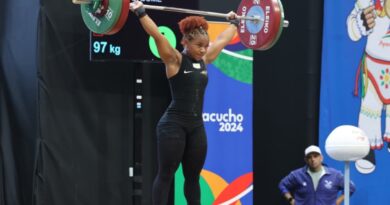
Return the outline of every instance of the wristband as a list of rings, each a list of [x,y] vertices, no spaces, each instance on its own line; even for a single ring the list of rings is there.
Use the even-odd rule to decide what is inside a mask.
[[[144,7],[143,6],[138,8],[134,11],[134,12],[137,17],[140,18],[144,17],[146,14],[147,16],[147,14]]]
[[[237,28],[239,25],[239,21],[240,23],[239,19],[233,19],[229,20],[230,24],[232,24],[236,26]]]

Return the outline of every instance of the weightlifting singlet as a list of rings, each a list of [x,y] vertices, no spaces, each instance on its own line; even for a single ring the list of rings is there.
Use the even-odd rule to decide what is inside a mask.
[[[200,126],[203,122],[202,118],[203,102],[205,89],[207,85],[208,79],[207,72],[205,64],[203,60],[199,61],[194,60],[189,57],[186,54],[182,53],[182,62],[179,70],[177,74],[169,79],[170,88],[172,97],[172,100],[164,115],[159,122],[175,122],[181,125],[186,126]]]

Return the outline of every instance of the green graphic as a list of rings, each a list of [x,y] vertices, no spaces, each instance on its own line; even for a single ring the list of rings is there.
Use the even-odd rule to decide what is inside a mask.
[[[213,63],[218,69],[226,75],[240,82],[248,84],[252,84],[253,78],[253,73],[252,64],[253,62],[248,60],[237,58],[232,58],[232,56],[222,52],[218,57]],[[242,56],[252,57],[253,55],[253,51],[249,49],[245,49],[247,50],[235,51],[236,54],[244,55]]]
[[[176,43],[177,43],[175,34],[169,27],[163,26],[159,26],[158,28],[160,32],[161,33],[165,36],[170,44],[173,48],[176,48]],[[152,37],[149,37],[149,47],[154,56],[155,56],[158,58],[160,58],[155,41]]]
[[[184,194],[184,177],[182,168],[182,164],[180,166],[176,172],[175,177],[175,195],[174,199],[175,205],[187,205],[187,203]],[[203,177],[200,177],[201,197],[201,204],[204,205],[212,205],[212,204],[215,199],[212,193],[211,189]]]

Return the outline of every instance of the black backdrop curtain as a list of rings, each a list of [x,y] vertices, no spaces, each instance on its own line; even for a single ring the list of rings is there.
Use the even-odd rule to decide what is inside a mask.
[[[291,22],[289,28],[285,29],[279,41],[271,50],[264,52],[256,52],[254,56],[254,125],[254,192],[255,204],[261,204],[266,199],[268,204],[288,204],[280,194],[278,188],[279,181],[292,170],[304,165],[304,150],[309,144],[318,144],[318,123],[321,53],[323,1],[301,0],[303,1],[283,1],[285,12],[285,18]]]
[[[1,183],[0,203],[18,205],[27,204],[31,204],[32,194],[32,175],[34,163],[37,127],[36,126],[36,118],[37,114],[36,107],[36,92],[37,88],[36,69],[37,62],[36,58],[37,36],[37,21],[39,9],[39,2],[36,0],[29,1],[17,0],[1,2],[0,27],[0,105],[0,145]]]
[[[134,76],[134,68],[128,63],[119,62],[99,63],[89,62],[89,33],[82,21],[79,6],[75,5],[70,1],[61,1],[41,0],[41,6],[39,22],[39,61],[38,76],[39,80],[38,93],[38,120],[39,134],[37,164],[34,174],[34,204],[44,205],[71,205],[81,204],[86,205],[131,204],[132,185],[128,170],[133,163],[133,126],[132,122],[133,110],[132,84]]]
[[[5,98],[4,91],[4,79],[5,79],[3,75],[3,64],[4,63],[0,63],[0,205],[5,205],[5,201],[4,197],[5,189],[4,177],[5,175],[3,169],[4,171],[4,161],[2,145],[3,131],[3,123],[1,123],[3,118],[5,118],[6,117],[1,114],[5,111],[2,108],[4,105],[3,99]],[[0,56],[4,56],[2,55],[3,49],[3,45],[4,33],[6,32],[0,32]],[[0,13],[0,30],[4,30],[5,29],[4,24],[5,23],[4,18],[4,13]],[[2,62],[2,60],[0,60],[0,62]]]

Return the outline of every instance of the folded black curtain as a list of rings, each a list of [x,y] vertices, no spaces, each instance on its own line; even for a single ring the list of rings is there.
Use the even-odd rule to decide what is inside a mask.
[[[2,9],[0,16],[0,100],[0,162],[1,174],[0,203],[7,205],[19,205],[32,203],[32,180],[37,133],[37,116],[36,107],[37,81],[36,77],[37,67],[36,55],[37,41],[37,28],[39,5],[39,0],[26,1],[20,0],[14,0],[10,1],[2,1],[1,5]]]
[[[133,64],[121,62],[89,63],[89,32],[83,24],[80,13],[80,7],[68,1],[53,1],[45,0],[39,1],[7,0],[2,3],[0,17],[0,205],[25,205],[38,204],[43,205],[74,204],[132,204],[132,183],[128,170],[132,164],[133,146],[132,102]]]
[[[318,121],[322,41],[322,28],[323,0],[317,1],[308,0],[294,1],[282,0],[286,19],[290,21],[289,27],[284,29],[280,38],[276,45],[267,51],[255,52],[254,57],[254,162],[254,181],[255,185],[254,192],[255,202],[261,204],[264,198],[270,199],[266,204],[287,204],[278,189],[278,182],[292,170],[304,165],[303,152],[306,146],[318,143]]]
[[[41,5],[39,19],[38,52],[39,56],[38,79],[38,120],[39,134],[37,164],[34,176],[34,204],[41,205],[112,205],[131,204],[132,196],[132,180],[129,176],[129,168],[132,164],[133,147],[133,120],[132,89],[134,68],[132,64],[124,62],[101,62],[95,63],[89,61],[89,32],[81,18],[80,6],[74,4],[70,1],[63,1],[41,0]]]

